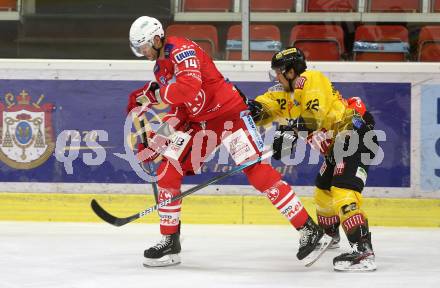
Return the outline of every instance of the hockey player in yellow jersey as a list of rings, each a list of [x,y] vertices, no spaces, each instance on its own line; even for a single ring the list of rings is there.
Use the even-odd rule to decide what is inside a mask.
[[[367,218],[362,208],[362,192],[367,176],[369,164],[361,160],[361,153],[374,154],[377,143],[375,136],[371,137],[373,143],[364,142],[362,137],[370,133],[374,125],[373,117],[366,110],[365,106],[357,96],[346,101],[321,71],[306,71],[306,64],[303,52],[293,46],[274,54],[271,64],[271,79],[280,82],[254,100],[248,100],[248,106],[257,125],[266,125],[274,121],[282,123],[275,134],[273,146],[274,158],[278,160],[287,155],[291,154],[298,138],[304,139],[315,149],[320,151],[325,159],[316,180],[315,199],[319,225],[333,238],[333,247],[338,247],[340,223],[354,251],[337,256],[333,261],[335,270],[344,271],[374,271],[376,267]],[[350,147],[350,139],[354,139],[357,134],[360,140],[350,155],[342,158],[337,152]],[[356,135],[347,133],[355,131]]]

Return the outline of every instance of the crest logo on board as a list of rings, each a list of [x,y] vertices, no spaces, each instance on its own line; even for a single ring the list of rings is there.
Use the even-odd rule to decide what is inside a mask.
[[[11,93],[5,94],[5,103],[0,102],[0,161],[13,168],[18,169],[31,169],[41,165],[53,154],[55,146],[51,113],[53,109],[54,105],[50,103],[46,103],[41,105],[44,95],[40,96],[37,102],[31,102],[31,97],[24,89],[19,95],[15,96]]]

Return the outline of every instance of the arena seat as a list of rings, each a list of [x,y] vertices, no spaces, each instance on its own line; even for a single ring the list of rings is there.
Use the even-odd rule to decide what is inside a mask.
[[[17,9],[17,0],[0,0],[0,11],[16,11]]]
[[[368,5],[367,12],[400,12],[413,13],[421,11],[421,0],[385,0],[387,1],[381,0],[369,0]]]
[[[256,25],[250,25],[250,60],[263,61],[271,60],[273,54],[281,49],[280,32],[279,28],[274,25]],[[241,60],[241,49],[242,45],[241,40],[242,29],[241,25],[234,25],[229,28],[227,35],[226,52],[226,60]]]
[[[341,56],[345,51],[344,40],[344,33],[342,28],[338,25],[297,25],[292,28],[290,36],[289,44],[300,49],[305,53],[306,59],[316,61],[336,61],[340,60]]]
[[[279,0],[275,1],[261,0],[250,0],[250,10],[254,12],[288,12],[295,11],[296,0]]]
[[[440,26],[424,26],[421,30],[419,35],[418,46],[418,61],[427,62],[440,62]]]
[[[353,49],[354,61],[404,61],[407,59],[409,52],[408,35],[408,31],[404,26],[398,25],[362,25],[357,28],[355,34],[355,41]]]
[[[440,12],[440,0],[433,0],[432,3],[432,12],[436,12],[436,13]]]
[[[184,37],[192,40],[195,42],[212,57],[216,58],[218,51],[218,35],[216,27],[212,25],[192,24],[174,24],[167,27],[166,31],[167,35],[170,35]]]
[[[232,11],[233,9],[233,0],[183,0],[183,11],[188,12],[214,12],[216,11],[221,12],[225,12]]]
[[[308,12],[355,12],[357,9],[357,0],[306,0],[305,7],[305,11]]]

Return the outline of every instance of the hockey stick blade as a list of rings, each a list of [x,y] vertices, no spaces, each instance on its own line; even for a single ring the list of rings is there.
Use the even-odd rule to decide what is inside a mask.
[[[206,187],[219,181],[227,177],[235,174],[264,160],[272,155],[272,152],[269,152],[256,159],[235,167],[229,171],[218,176],[214,177],[203,183],[191,188],[184,192],[172,198],[156,204],[147,209],[135,214],[128,217],[123,218],[117,217],[109,213],[94,199],[91,202],[91,207],[95,214],[99,217],[106,222],[110,224],[118,227],[122,226],[147,215],[157,210],[170,204]]]
[[[113,215],[108,212],[94,199],[92,199],[91,203],[91,207],[95,214],[103,220],[108,223],[115,226],[122,226],[134,220],[139,218],[137,214],[124,218],[120,218]]]

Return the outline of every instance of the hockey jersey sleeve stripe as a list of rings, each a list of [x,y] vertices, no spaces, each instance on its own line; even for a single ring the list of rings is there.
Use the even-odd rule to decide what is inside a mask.
[[[173,104],[173,102],[168,99],[168,91],[171,86],[175,84],[176,83],[172,83],[168,85],[167,85],[164,90],[165,90],[164,93],[163,100],[165,101],[162,101],[168,104]]]
[[[186,70],[180,71],[175,74],[177,76],[183,73],[187,72],[191,72],[199,74],[201,74],[200,70],[194,69],[188,70],[190,69]]]

